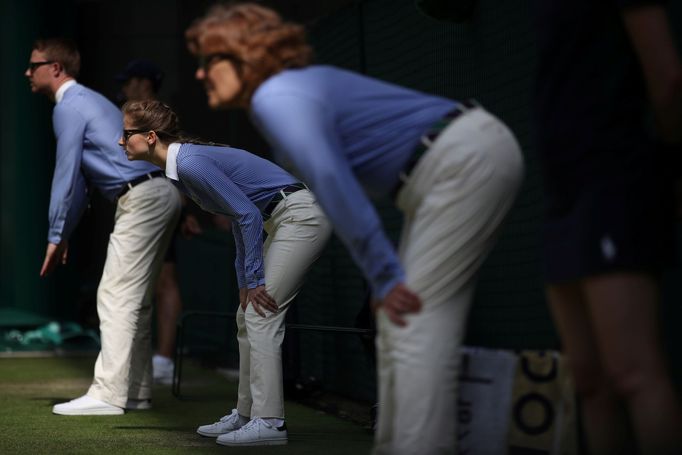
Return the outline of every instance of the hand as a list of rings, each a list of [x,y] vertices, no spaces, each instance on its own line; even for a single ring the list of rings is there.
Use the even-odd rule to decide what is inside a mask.
[[[44,277],[48,274],[52,272],[59,262],[66,264],[68,256],[68,241],[64,240],[58,244],[48,243],[44,260],[40,272],[40,277]]]
[[[422,304],[418,296],[414,293],[401,282],[392,288],[383,300],[377,300],[373,301],[374,310],[382,309],[387,315],[390,321],[399,326],[403,327],[407,325],[407,321],[402,317],[406,314],[420,312]]]
[[[181,222],[180,227],[180,231],[183,236],[188,239],[195,235],[200,235],[203,233],[203,229],[201,228],[200,224],[195,216],[191,214],[187,214]]]
[[[263,309],[273,312],[273,313],[278,311],[278,307],[275,301],[266,291],[264,285],[262,285],[247,291],[246,304],[241,307],[245,310],[249,303],[251,303],[255,311],[262,317],[267,317]]]

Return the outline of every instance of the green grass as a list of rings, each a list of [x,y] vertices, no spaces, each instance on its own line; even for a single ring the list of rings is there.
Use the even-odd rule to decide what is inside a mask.
[[[23,359],[2,358],[0,362],[0,454],[41,454],[46,453],[91,454],[109,453],[113,455],[146,453],[193,454],[216,453],[271,454],[367,454],[371,447],[371,435],[359,426],[292,402],[287,402],[286,407],[289,442],[288,446],[240,448],[230,448],[217,445],[213,439],[201,437],[195,433],[196,426],[211,423],[234,407],[236,400],[236,386],[212,371],[187,366],[182,395],[194,398],[179,400],[172,396],[169,387],[155,386],[152,410],[129,412],[121,416],[58,416],[51,413],[52,405],[83,395],[90,383],[94,362],[94,358],[53,358]]]

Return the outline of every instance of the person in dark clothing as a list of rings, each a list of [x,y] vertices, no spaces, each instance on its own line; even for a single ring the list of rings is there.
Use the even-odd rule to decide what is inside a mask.
[[[539,56],[536,89],[537,140],[544,167],[547,208],[545,224],[545,261],[548,298],[582,405],[587,443],[592,453],[682,453],[682,411],[668,372],[659,339],[658,314],[660,271],[672,261],[674,208],[671,178],[666,172],[667,152],[680,142],[682,131],[682,70],[662,4],[652,1],[595,2],[588,0],[539,2]],[[647,109],[652,108],[655,125],[647,125]]]

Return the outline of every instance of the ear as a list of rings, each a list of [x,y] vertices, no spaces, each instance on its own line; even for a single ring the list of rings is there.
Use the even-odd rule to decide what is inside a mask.
[[[155,145],[158,139],[158,137],[156,133],[153,130],[148,133],[147,140],[148,144],[150,147]]]
[[[52,73],[55,78],[59,78],[61,76],[65,74],[63,66],[59,63],[55,62],[51,64],[53,69]]]

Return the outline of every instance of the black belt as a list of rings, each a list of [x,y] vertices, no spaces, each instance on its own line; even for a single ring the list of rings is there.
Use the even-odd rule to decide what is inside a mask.
[[[278,204],[280,202],[288,196],[296,192],[308,188],[305,184],[300,182],[285,187],[279,190],[268,203],[262,211],[263,216],[264,220],[269,219],[273,211]]]
[[[443,130],[453,121],[458,117],[469,110],[481,106],[474,100],[466,100],[458,104],[458,106],[444,115],[430,126],[426,132],[421,136],[419,144],[415,148],[403,169],[399,175],[399,181],[392,193],[393,199],[395,197],[418,162],[427,151]]]
[[[165,174],[165,172],[160,170],[144,174],[124,184],[121,190],[115,198],[118,199],[122,197],[131,189],[139,184],[157,177],[163,177]]]

